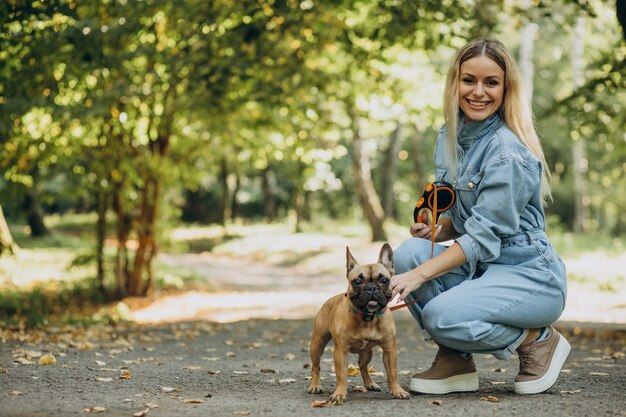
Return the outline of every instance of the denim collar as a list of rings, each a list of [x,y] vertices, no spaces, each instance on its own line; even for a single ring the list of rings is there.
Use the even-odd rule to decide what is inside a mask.
[[[459,128],[457,138],[459,145],[466,150],[474,143],[486,135],[500,127],[503,122],[498,112],[495,113],[484,120],[476,122],[465,122],[465,116],[461,111],[459,114]]]

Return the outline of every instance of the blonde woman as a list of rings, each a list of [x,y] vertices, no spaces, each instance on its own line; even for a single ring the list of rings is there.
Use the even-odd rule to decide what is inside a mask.
[[[571,348],[567,340],[552,327],[564,310],[566,295],[566,269],[546,237],[543,202],[550,197],[548,171],[542,149],[534,127],[531,108],[523,95],[520,75],[515,62],[499,41],[478,38],[459,50],[449,70],[444,97],[445,125],[440,132],[435,149],[436,180],[452,183],[456,196],[455,204],[440,217],[434,230],[422,216],[410,228],[411,238],[402,243],[394,252],[395,275],[392,280],[393,293],[410,304],[409,308],[428,339],[433,339],[440,347],[431,368],[412,377],[410,387],[413,392],[436,394],[478,390],[478,378],[472,354],[491,354],[504,361],[517,352],[520,361],[519,372],[513,384],[517,394],[533,394],[545,391],[554,385]],[[450,247],[437,245],[431,258],[431,239],[438,242],[454,240]]]

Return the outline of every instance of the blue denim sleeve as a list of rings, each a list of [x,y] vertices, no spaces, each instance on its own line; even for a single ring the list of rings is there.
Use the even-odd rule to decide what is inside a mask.
[[[513,235],[519,230],[521,214],[529,200],[536,185],[528,182],[533,182],[522,160],[516,158],[498,159],[486,167],[481,180],[477,187],[478,194],[476,203],[471,209],[471,216],[464,222],[465,234],[455,240],[463,248],[467,261],[474,270],[476,262],[492,262],[500,256],[501,237]]]

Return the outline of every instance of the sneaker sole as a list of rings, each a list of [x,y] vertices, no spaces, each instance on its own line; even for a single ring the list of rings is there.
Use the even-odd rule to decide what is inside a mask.
[[[563,336],[559,334],[559,341],[549,368],[545,375],[537,380],[518,382],[514,382],[514,390],[516,394],[522,395],[535,394],[543,392],[551,388],[556,382],[560,373],[561,369],[565,362],[571,351],[571,346],[567,340]]]
[[[412,378],[410,384],[409,391],[416,393],[429,394],[445,394],[453,392],[464,392],[477,391],[479,387],[478,373],[474,372],[460,375],[456,375],[442,380],[431,380]]]

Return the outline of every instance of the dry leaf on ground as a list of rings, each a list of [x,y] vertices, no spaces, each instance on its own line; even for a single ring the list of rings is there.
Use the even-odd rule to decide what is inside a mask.
[[[129,371],[125,370],[121,372],[121,373],[118,377],[118,379],[131,379],[131,373]]]
[[[367,392],[367,390],[364,386],[358,385],[354,386],[351,388],[352,392]]]
[[[483,401],[494,402],[499,402],[499,399],[497,397],[493,396],[487,396],[486,397],[482,397],[479,399]]]
[[[439,399],[436,399],[432,401],[432,404],[440,406],[443,404],[443,400]]]
[[[41,365],[53,365],[57,363],[57,361],[55,357],[51,353],[47,353],[49,354],[44,355],[39,359],[38,364]]]
[[[93,406],[95,407],[86,408],[84,411],[88,413],[101,413],[107,410],[105,409],[107,408],[100,406]]]
[[[144,417],[149,413],[150,409],[148,408],[145,409],[134,413],[133,412],[133,417]]]
[[[330,399],[326,399],[328,400],[316,400],[312,401],[311,406],[312,407],[317,408],[321,408],[326,407],[329,403],[330,405]]]
[[[239,411],[233,411],[232,415],[237,416],[247,416],[251,414],[251,411],[243,410]]]
[[[161,387],[161,391],[164,392],[168,393],[171,392],[179,392],[181,391],[180,388],[176,387]]]
[[[23,393],[19,391],[13,390],[9,392],[9,395],[14,396],[18,396],[23,395]]]
[[[96,381],[101,382],[109,382],[113,380],[112,378],[108,377],[96,377]]]
[[[182,402],[184,403],[193,404],[197,404],[205,402],[204,401],[200,399],[187,399]]]

